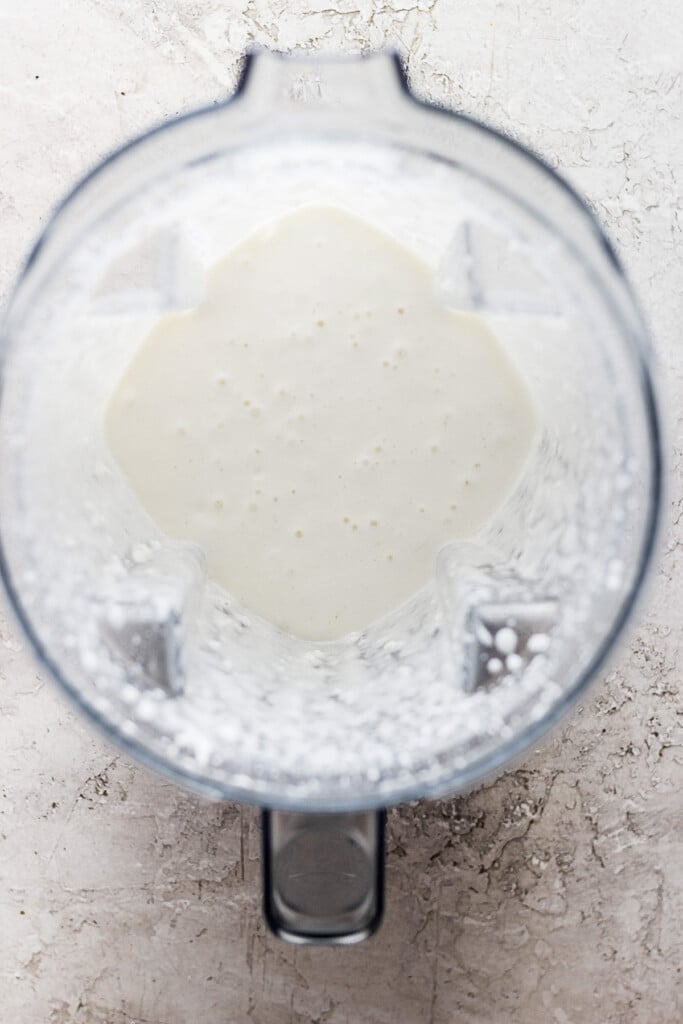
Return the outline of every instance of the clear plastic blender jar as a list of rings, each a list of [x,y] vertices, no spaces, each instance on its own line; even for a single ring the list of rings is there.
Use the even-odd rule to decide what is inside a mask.
[[[79,708],[125,750],[167,776],[212,798],[249,801],[263,806],[266,908],[271,926],[285,938],[312,942],[352,942],[372,932],[381,914],[382,808],[398,801],[461,791],[521,753],[576,700],[613,650],[640,590],[651,558],[660,494],[660,441],[648,338],[624,274],[589,210],[549,168],[514,143],[471,119],[420,103],[410,94],[397,59],[383,55],[334,62],[263,54],[247,59],[239,88],[230,101],[166,124],[111,156],[74,191],[51,220],[19,281],[2,333],[3,372],[0,411],[0,534],[2,574],[14,608],[41,661]],[[103,442],[102,409],[135,350],[160,315],[201,304],[207,270],[235,243],[271,219],[310,202],[337,205],[383,228],[432,264],[443,304],[484,317],[531,390],[542,426],[540,440],[517,491],[479,535],[441,549],[430,582],[398,611],[339,641],[317,644],[280,632],[207,578],[202,549],[164,536],[136,501]],[[490,658],[501,628],[514,635],[514,662]]]

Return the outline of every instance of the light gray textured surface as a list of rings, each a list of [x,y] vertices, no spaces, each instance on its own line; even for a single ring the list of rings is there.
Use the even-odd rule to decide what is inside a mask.
[[[268,937],[260,917],[258,817],[250,810],[201,803],[132,765],[87,730],[43,679],[6,614],[0,622],[0,1002],[3,1019],[18,1024],[162,1024],[254,1022],[272,1024],[675,1024],[683,1018],[683,706],[681,698],[681,413],[683,293],[682,161],[683,157],[683,13],[678,0],[660,0],[654,10],[642,0],[530,0],[526,5],[489,0],[317,0],[20,0],[0,0],[0,299],[5,297],[28,245],[61,194],[110,149],[157,121],[226,94],[235,79],[237,54],[247,43],[346,50],[396,41],[408,53],[412,83],[422,94],[486,118],[538,149],[589,197],[622,254],[639,291],[669,378],[675,451],[662,564],[634,639],[589,701],[553,740],[500,780],[468,797],[393,811],[390,821],[387,918],[374,942],[351,950],[294,950]]]

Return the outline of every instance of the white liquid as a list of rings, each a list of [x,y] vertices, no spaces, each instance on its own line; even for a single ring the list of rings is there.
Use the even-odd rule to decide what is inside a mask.
[[[404,247],[357,218],[333,208],[310,207],[291,214],[242,243],[211,272],[205,304],[193,311],[164,317],[144,341],[116,389],[106,413],[106,437],[117,462],[149,514],[168,536],[200,543],[206,551],[210,575],[256,613],[298,636],[325,641],[365,626],[410,598],[433,574],[437,551],[447,541],[472,535],[492,516],[514,487],[535,438],[536,420],[526,389],[491,333],[477,317],[447,311],[436,298],[432,270]]]

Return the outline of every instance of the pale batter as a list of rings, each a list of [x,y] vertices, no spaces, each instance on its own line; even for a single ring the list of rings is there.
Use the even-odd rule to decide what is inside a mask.
[[[146,339],[122,377],[106,411],[105,434],[115,458],[148,513],[168,536],[198,542],[206,551],[210,575],[252,611],[300,637],[330,640],[361,628],[400,605],[433,576],[436,554],[444,542],[473,535],[510,495],[535,439],[536,419],[526,388],[492,334],[477,317],[448,311],[437,301],[433,271],[402,245],[356,217],[334,208],[304,207],[238,245],[210,274],[206,301],[198,309],[162,318]]]

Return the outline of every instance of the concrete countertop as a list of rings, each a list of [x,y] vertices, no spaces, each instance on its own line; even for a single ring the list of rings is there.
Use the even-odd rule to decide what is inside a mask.
[[[226,94],[235,82],[238,54],[247,44],[349,50],[397,42],[408,55],[411,79],[418,92],[493,122],[540,152],[589,198],[629,269],[652,327],[672,398],[673,473],[661,567],[631,642],[562,732],[497,781],[463,798],[396,809],[390,815],[387,916],[381,934],[369,944],[348,950],[296,950],[268,936],[260,914],[258,815],[250,809],[204,803],[143,771],[91,733],[43,678],[7,613],[0,620],[0,1002],[3,1019],[14,1024],[242,1024],[679,1024],[683,1016],[683,703],[681,696],[681,413],[683,293],[683,11],[678,0],[662,0],[653,8],[642,0],[532,0],[524,5],[491,0],[318,0],[0,0],[0,302],[5,298],[27,249],[60,195],[112,148],[156,122]]]

